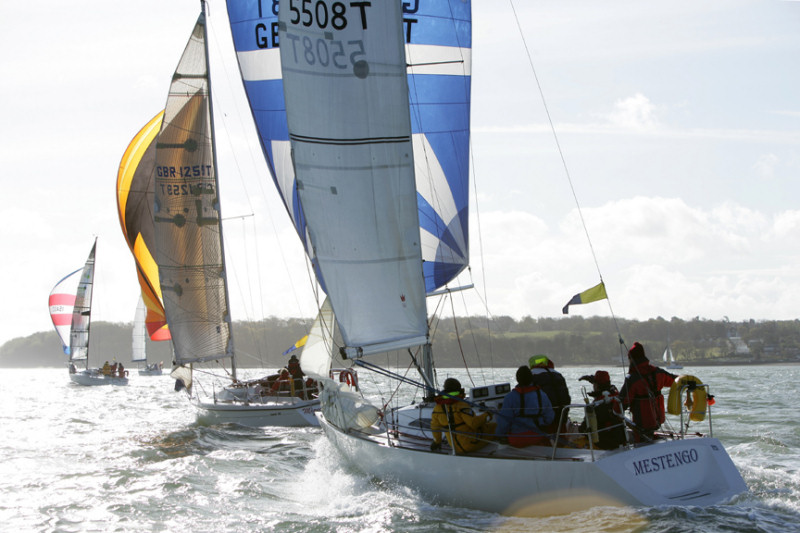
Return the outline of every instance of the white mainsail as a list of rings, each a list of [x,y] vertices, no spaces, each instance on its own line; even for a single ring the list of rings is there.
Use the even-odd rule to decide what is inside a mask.
[[[142,297],[140,296],[134,318],[134,322],[132,334],[132,353],[131,362],[141,362],[146,361],[146,349],[145,345],[146,333],[145,321],[146,315],[146,308]]]

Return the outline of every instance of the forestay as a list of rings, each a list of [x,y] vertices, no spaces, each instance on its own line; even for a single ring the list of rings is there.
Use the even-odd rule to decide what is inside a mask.
[[[289,130],[298,192],[319,269],[341,329],[345,345],[365,354],[427,343],[427,323],[411,137],[401,6],[399,2],[349,5],[319,1],[314,12],[301,13],[292,2],[281,3],[279,13],[280,51]]]
[[[227,295],[215,155],[213,149],[213,138],[205,27],[205,16],[201,13],[173,77],[156,151],[155,196],[154,218],[156,239],[156,258],[166,314],[172,337],[176,362],[180,364],[232,357],[233,351]]]

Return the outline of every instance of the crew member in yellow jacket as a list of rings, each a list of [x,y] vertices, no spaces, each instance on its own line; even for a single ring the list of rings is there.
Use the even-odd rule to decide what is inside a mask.
[[[446,434],[448,442],[457,454],[469,453],[480,449],[486,445],[493,436],[496,426],[491,420],[491,413],[476,415],[470,405],[463,400],[465,393],[459,381],[454,378],[447,378],[444,384],[444,394],[435,398],[436,404],[432,414],[431,427],[433,434],[433,442],[430,449],[434,451],[441,449],[442,431]]]

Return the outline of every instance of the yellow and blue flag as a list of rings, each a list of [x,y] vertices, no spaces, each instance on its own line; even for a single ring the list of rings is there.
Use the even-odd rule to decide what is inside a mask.
[[[308,335],[306,335],[295,343],[295,344],[285,351],[284,350],[283,355],[287,355],[295,350],[300,347],[304,346],[308,339]]]
[[[568,314],[569,305],[584,304],[608,298],[607,297],[606,289],[602,280],[599,284],[589,289],[575,295],[572,298],[562,309],[562,314]]]

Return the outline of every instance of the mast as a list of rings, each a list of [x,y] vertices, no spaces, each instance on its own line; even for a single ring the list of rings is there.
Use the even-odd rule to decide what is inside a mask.
[[[87,284],[89,288],[88,317],[86,328],[86,370],[89,370],[89,352],[90,338],[91,316],[93,293],[93,287],[94,271],[96,260],[96,250],[97,236],[92,249],[91,258],[91,279]]]
[[[203,19],[203,31],[208,90],[208,103],[209,111],[210,131],[212,142],[212,160],[215,171],[215,180],[217,183],[217,190],[219,196],[219,185],[218,168],[216,150],[214,144],[216,139],[215,134],[215,123],[214,118],[210,62],[209,58],[206,5],[205,0],[201,0],[201,12]],[[224,292],[224,296],[226,312],[226,321],[228,322],[230,330],[229,345],[226,351],[231,354],[231,371],[233,380],[237,379],[236,363],[235,354],[233,343],[233,336],[230,312],[230,308],[229,295],[227,289]],[[227,272],[227,268],[225,260],[225,251],[222,225],[221,202],[219,202],[217,209],[219,215],[220,225],[219,239],[223,265],[225,265],[221,274],[225,288],[228,288]]]
[[[430,343],[426,343],[423,347],[422,354],[422,360],[421,371],[424,382],[425,392],[424,398],[427,400],[432,401],[436,395],[436,391],[433,385],[433,363],[432,346]]]

